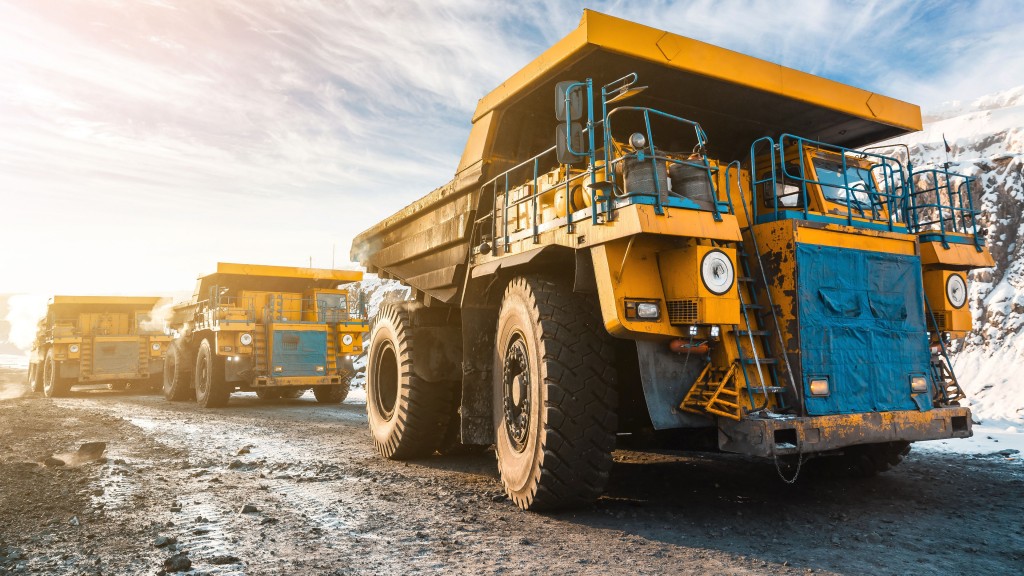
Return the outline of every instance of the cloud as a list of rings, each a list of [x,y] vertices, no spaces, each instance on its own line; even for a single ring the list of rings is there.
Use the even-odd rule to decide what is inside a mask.
[[[476,101],[577,25],[583,2],[444,0],[313,2],[230,0],[119,1],[0,0],[0,196],[6,224],[0,228],[0,291],[151,291],[188,289],[190,281],[218,260],[245,260],[280,264],[329,263],[332,248],[344,256],[353,235],[449,179],[458,161]],[[593,2],[592,8],[911,101],[934,104],[953,98],[965,99],[1020,82],[1024,64],[1016,43],[1012,3],[993,1],[962,5],[956,2],[728,2],[696,0],[689,2]]]

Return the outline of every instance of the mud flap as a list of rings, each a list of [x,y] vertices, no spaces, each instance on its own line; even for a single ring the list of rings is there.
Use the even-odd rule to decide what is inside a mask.
[[[666,342],[638,340],[636,343],[640,375],[646,403],[651,421],[656,430],[680,428],[699,428],[713,426],[714,422],[710,417],[681,411],[678,407],[689,390],[693,385],[703,368],[704,358],[693,355],[677,354],[670,351]]]

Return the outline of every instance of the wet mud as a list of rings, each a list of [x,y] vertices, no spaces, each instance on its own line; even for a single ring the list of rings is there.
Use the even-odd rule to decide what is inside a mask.
[[[555,574],[1011,574],[1024,564],[1024,466],[1017,458],[915,452],[895,470],[869,480],[804,478],[792,487],[779,481],[773,463],[720,454],[617,451],[608,492],[591,508],[554,514],[522,513],[504,498],[491,453],[403,462],[381,461],[371,449],[362,403],[322,406],[311,397],[266,403],[251,395],[235,395],[226,409],[203,410],[190,403],[171,403],[158,396],[90,390],[54,401],[29,395],[0,401],[0,574],[155,574],[185,566],[171,557],[188,559],[190,574],[520,574],[545,572]],[[106,442],[104,456],[74,467],[44,464],[45,457],[75,451],[85,442]],[[14,382],[18,375],[7,371],[1,377]]]

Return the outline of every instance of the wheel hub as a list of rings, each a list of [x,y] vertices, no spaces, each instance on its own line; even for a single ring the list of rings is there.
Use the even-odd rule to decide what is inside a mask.
[[[522,452],[526,447],[529,431],[531,401],[530,396],[530,371],[529,358],[526,345],[521,336],[517,334],[509,344],[506,350],[503,371],[503,402],[505,427],[512,444],[517,451]]]

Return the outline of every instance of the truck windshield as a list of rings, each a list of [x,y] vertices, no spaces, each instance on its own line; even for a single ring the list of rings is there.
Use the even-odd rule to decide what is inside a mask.
[[[870,170],[861,167],[848,162],[844,170],[842,162],[834,160],[821,158],[815,158],[813,162],[816,174],[826,200],[844,204],[848,202],[865,207],[871,206],[873,197],[877,192]]]
[[[337,322],[346,321],[347,311],[347,294],[323,293],[317,294],[317,304],[322,322]]]

